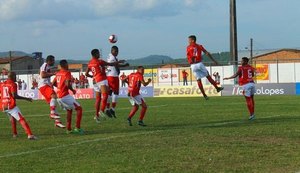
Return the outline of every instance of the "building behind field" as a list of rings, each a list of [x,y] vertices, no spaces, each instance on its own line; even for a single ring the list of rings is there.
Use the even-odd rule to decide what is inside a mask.
[[[293,63],[300,62],[300,50],[296,49],[281,49],[279,50],[278,50],[263,54],[256,56],[252,58],[252,62],[255,64],[265,64],[282,63]]]

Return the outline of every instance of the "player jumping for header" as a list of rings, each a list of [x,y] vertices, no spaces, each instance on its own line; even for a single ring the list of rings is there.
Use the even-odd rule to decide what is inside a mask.
[[[202,78],[206,77],[211,84],[216,88],[217,92],[219,92],[223,90],[224,89],[223,87],[219,87],[209,74],[209,73],[206,68],[202,62],[202,52],[204,52],[216,65],[218,64],[217,62],[212,56],[203,46],[196,43],[196,36],[194,35],[192,35],[188,37],[188,39],[189,45],[186,50],[188,63],[191,65],[191,68],[194,75],[197,80],[198,86],[202,93],[205,99],[208,100],[208,97],[205,92],[203,86],[201,79]]]
[[[254,111],[254,102],[255,86],[253,78],[254,76],[255,70],[252,66],[248,64],[249,60],[247,57],[243,57],[242,60],[242,65],[239,67],[237,72],[232,76],[224,79],[225,80],[233,79],[234,78],[239,77],[239,85],[243,87],[243,93],[245,97],[248,109],[250,114],[249,119],[250,120],[254,119],[255,118]]]

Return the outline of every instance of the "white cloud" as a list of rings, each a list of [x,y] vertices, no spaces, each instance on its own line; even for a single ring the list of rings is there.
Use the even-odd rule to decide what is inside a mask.
[[[0,0],[0,21],[23,20],[31,20],[35,21],[40,20],[51,20],[64,21],[86,19],[92,19],[110,16],[121,16],[147,18],[166,16],[170,16],[180,14],[184,10],[188,10],[196,5],[199,5],[200,0],[83,0],[85,1],[77,0]]]

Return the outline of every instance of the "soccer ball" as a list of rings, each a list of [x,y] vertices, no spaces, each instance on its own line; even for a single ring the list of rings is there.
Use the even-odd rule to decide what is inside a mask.
[[[109,36],[109,42],[112,43],[116,43],[118,41],[117,36],[113,34],[114,35]]]

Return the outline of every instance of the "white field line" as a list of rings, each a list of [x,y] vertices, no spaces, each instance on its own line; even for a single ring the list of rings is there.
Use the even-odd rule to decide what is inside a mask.
[[[61,148],[65,148],[67,147],[81,145],[83,144],[97,142],[102,141],[106,141],[114,139],[128,137],[133,136],[137,136],[141,135],[150,134],[161,132],[161,130],[155,130],[157,131],[140,132],[141,133],[129,134],[119,135],[102,138],[98,138],[89,140],[84,140],[79,142],[68,144],[63,144],[51,147],[47,147],[36,150],[23,151],[23,152],[12,153],[1,155],[0,154],[0,158],[7,158],[17,156],[26,155],[34,153],[45,152],[43,151],[53,150]],[[32,142],[34,142],[33,140]]]
[[[35,115],[24,115],[25,119],[27,117],[40,117],[49,116],[49,114],[37,114]],[[147,107],[152,108],[165,107],[169,105],[165,104],[163,105],[159,105],[149,106]],[[118,109],[121,110],[128,110],[132,108],[130,107],[125,107],[121,108],[117,108],[118,111]],[[83,113],[86,113],[95,112],[95,110],[90,110],[86,111],[83,111]],[[0,117],[0,119],[6,119],[6,117]],[[63,110],[59,110],[61,111],[59,113],[61,114]],[[22,110],[21,111],[22,113]]]

